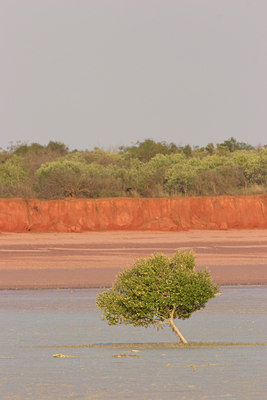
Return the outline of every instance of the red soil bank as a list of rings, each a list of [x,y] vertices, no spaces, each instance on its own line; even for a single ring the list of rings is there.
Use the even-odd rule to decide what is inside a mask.
[[[146,230],[179,231],[191,229],[212,230],[267,228],[267,194],[262,195],[179,198],[162,198],[158,199],[130,198],[84,199],[43,201],[34,199],[27,200],[23,199],[0,199],[0,232],[25,232],[29,231],[42,232],[71,232],[117,230]]]

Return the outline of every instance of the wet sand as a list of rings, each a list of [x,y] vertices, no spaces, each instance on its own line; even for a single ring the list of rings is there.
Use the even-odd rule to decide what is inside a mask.
[[[133,261],[138,257],[148,256],[155,252],[160,252],[172,256],[177,249],[187,250],[191,249],[195,250],[197,270],[208,267],[215,282],[222,285],[249,284],[267,284],[267,229],[256,229],[252,230],[204,231],[169,232],[151,231],[118,231],[75,233],[0,233],[0,289],[78,288],[95,287],[107,287],[111,285],[116,275],[125,267],[130,267]]]

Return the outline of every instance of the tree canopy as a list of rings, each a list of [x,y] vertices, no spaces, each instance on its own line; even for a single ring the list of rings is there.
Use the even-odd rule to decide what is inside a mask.
[[[97,298],[97,305],[103,312],[103,317],[110,325],[123,324],[130,324],[134,326],[154,326],[159,327],[168,324],[178,336],[183,343],[188,343],[174,323],[174,319],[186,319],[190,317],[192,313],[204,307],[208,300],[214,297],[217,293],[218,287],[213,284],[208,270],[196,271],[195,266],[195,259],[192,251],[188,252],[177,251],[174,256],[170,258],[163,254],[155,254],[147,258],[141,258],[136,261],[131,269],[126,270],[119,274],[112,287],[112,288],[99,294]]]
[[[62,199],[70,197],[83,198],[124,197],[145,197],[237,195],[265,193],[267,189],[267,146],[255,147],[231,138],[217,145],[210,143],[204,147],[178,146],[173,143],[159,142],[147,139],[132,146],[121,147],[116,151],[111,152],[96,148],[91,151],[70,151],[65,144],[51,141],[45,146],[36,143],[12,145],[8,150],[0,150],[0,197],[31,197],[43,199]]]

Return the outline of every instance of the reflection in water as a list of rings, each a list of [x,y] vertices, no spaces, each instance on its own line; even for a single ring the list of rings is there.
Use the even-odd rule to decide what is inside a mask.
[[[267,346],[200,346],[188,348],[175,348],[169,344],[177,340],[171,330],[166,327],[162,330],[135,328],[128,326],[110,327],[100,319],[100,312],[96,309],[95,302],[97,290],[83,290],[5,291],[0,292],[1,343],[0,362],[1,381],[0,386],[0,398],[25,400],[98,399],[159,399],[163,400],[182,399],[262,399],[267,397],[267,388],[265,383],[267,362]],[[249,343],[266,342],[267,320],[267,288],[263,286],[257,287],[222,287],[223,295],[210,301],[205,309],[196,313],[188,321],[176,321],[187,340],[195,342],[216,342]],[[108,346],[85,347],[88,345],[135,343],[136,344],[116,347]],[[157,343],[170,343],[164,346],[138,346],[137,343]],[[52,357],[56,354],[69,357]]]

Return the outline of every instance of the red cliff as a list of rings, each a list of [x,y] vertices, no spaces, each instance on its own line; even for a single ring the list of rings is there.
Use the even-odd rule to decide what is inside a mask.
[[[86,199],[44,201],[33,199],[28,200],[22,199],[0,199],[0,232],[25,232],[29,231],[42,232],[70,232],[116,230],[153,230],[176,231],[192,229],[238,229],[267,228],[267,194],[262,195],[178,198],[162,198],[158,199],[130,198]]]

